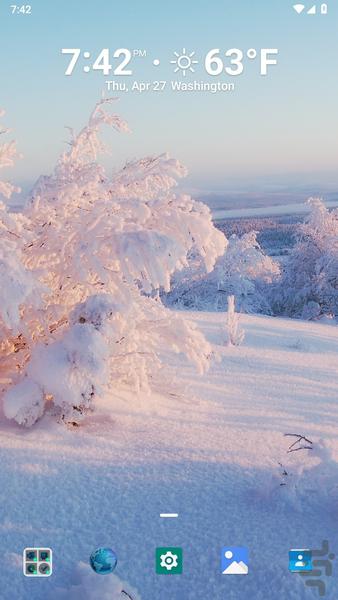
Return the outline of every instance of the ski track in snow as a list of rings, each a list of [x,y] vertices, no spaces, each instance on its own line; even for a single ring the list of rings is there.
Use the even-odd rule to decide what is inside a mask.
[[[337,429],[338,401],[338,354],[337,329],[333,326],[283,319],[243,315],[240,322],[247,335],[242,347],[226,347],[225,314],[187,313],[203,330],[219,356],[207,374],[200,376],[181,356],[169,366],[173,385],[149,396],[115,392],[98,406],[97,412],[79,429],[69,430],[45,418],[30,430],[23,430],[0,417],[1,479],[0,547],[3,560],[0,579],[0,600],[57,600],[59,588],[68,588],[76,563],[87,562],[92,549],[105,545],[113,547],[118,556],[117,576],[138,590],[142,600],[308,600],[318,597],[299,576],[288,572],[288,549],[296,547],[320,547],[323,539],[329,539],[332,552],[338,553],[338,452]],[[54,553],[54,572],[51,578],[34,580],[22,576],[21,556],[24,546],[51,546]],[[220,549],[226,545],[249,546],[250,563],[248,576],[221,576]],[[156,576],[155,571],[155,546],[183,546],[185,572],[180,576]],[[305,434],[317,445],[322,438],[331,457],[324,462],[309,450],[286,454],[290,441],[282,435],[287,432]],[[338,596],[337,559],[333,577],[327,579],[326,600],[336,600]],[[278,461],[288,470],[288,485],[281,487],[282,476]],[[159,519],[160,512],[179,512],[179,519]],[[86,600],[86,594],[79,590],[78,597]],[[102,578],[93,574],[99,586]]]

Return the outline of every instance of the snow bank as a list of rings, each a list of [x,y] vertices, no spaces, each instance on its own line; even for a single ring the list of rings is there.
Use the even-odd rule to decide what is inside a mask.
[[[95,574],[87,564],[79,562],[74,577],[74,581],[67,587],[54,589],[52,593],[47,596],[47,600],[128,600],[128,598],[132,600],[141,600],[139,594],[128,585],[113,574],[104,576]]]

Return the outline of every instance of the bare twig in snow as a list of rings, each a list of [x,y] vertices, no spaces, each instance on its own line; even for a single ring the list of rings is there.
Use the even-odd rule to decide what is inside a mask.
[[[304,436],[300,434],[287,433],[283,435],[286,437],[296,437],[297,439],[289,446],[288,453],[289,453],[300,450],[307,449],[312,450],[313,448],[313,442]],[[304,442],[309,445],[302,445],[296,448],[295,447],[296,445],[301,443],[303,440]]]

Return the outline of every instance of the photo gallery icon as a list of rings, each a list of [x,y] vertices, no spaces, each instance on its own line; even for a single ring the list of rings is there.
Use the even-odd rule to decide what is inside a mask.
[[[248,575],[249,557],[248,548],[244,547],[223,547],[221,553],[221,571],[223,575]]]

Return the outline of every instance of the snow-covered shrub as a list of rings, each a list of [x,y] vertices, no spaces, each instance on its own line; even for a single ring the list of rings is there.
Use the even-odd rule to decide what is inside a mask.
[[[218,301],[222,304],[221,295],[224,303],[224,296],[235,295],[237,307],[241,312],[262,312],[267,314],[271,313],[269,301],[269,285],[278,278],[280,271],[279,264],[269,256],[265,254],[257,240],[257,231],[251,231],[241,237],[231,236],[229,240],[227,251],[223,257],[217,261],[215,269],[218,281]]]
[[[311,210],[304,223],[298,226],[296,243],[285,266],[284,272],[279,285],[275,289],[275,312],[308,319],[319,317],[324,314],[338,314],[338,209],[329,211],[321,200],[309,198]]]
[[[44,396],[42,389],[38,384],[26,377],[25,377],[14,386],[9,388],[4,395],[4,410],[5,416],[9,419],[14,419],[20,424],[28,427],[35,423],[42,415],[44,411],[44,407],[45,403]]]
[[[224,252],[225,238],[213,225],[208,207],[184,194],[175,194],[173,190],[177,178],[184,176],[186,171],[179,162],[164,155],[149,157],[128,164],[110,178],[96,159],[103,148],[99,138],[99,129],[104,123],[120,131],[128,130],[125,122],[107,110],[108,99],[97,104],[86,126],[76,135],[71,131],[70,149],[61,155],[52,175],[40,177],[30,195],[23,215],[10,215],[16,226],[21,225],[19,248],[12,250],[23,270],[20,281],[27,275],[32,287],[22,285],[18,299],[14,298],[15,318],[7,319],[3,332],[1,350],[6,359],[2,374],[10,386],[4,396],[4,413],[25,424],[31,424],[41,413],[41,393],[45,403],[64,420],[76,423],[93,404],[108,388],[116,390],[126,384],[138,389],[149,390],[149,383],[160,364],[161,350],[183,353],[202,371],[208,366],[210,346],[201,333],[185,320],[172,313],[155,298],[160,288],[169,291],[171,277],[174,271],[187,265],[187,254],[194,250],[202,257],[207,271],[211,271],[217,258]],[[27,394],[19,401],[23,384],[30,387],[32,402],[30,414]],[[40,306],[30,298],[36,294],[40,300]],[[38,409],[34,391],[40,390]]]
[[[239,237],[234,234],[230,237],[225,253],[216,262],[214,270],[207,275],[204,266],[196,253],[189,256],[189,266],[173,275],[173,282],[172,289],[166,297],[166,302],[174,306],[186,307],[198,310],[227,310],[227,297],[234,294],[238,309],[242,312],[262,312],[271,315],[271,309],[269,301],[269,285],[279,277],[279,265],[264,253],[257,240],[257,232],[251,231]]]
[[[239,316],[236,312],[235,307],[235,297],[232,295],[228,296],[227,303],[228,306],[227,311],[227,328],[228,346],[239,346],[244,340],[245,335],[244,330],[241,329],[239,323]]]

